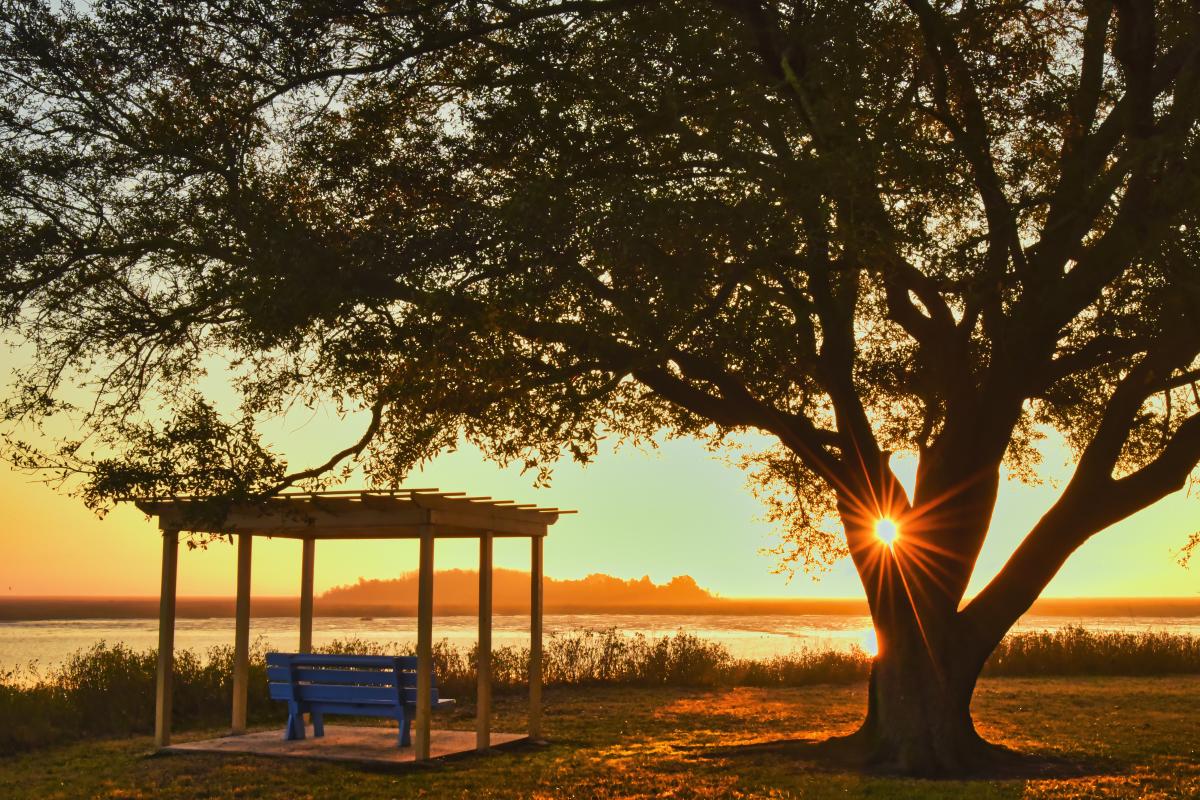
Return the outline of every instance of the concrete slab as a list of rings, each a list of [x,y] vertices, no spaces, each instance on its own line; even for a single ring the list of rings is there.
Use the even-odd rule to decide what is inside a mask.
[[[310,727],[304,740],[284,741],[282,728],[175,744],[163,748],[163,752],[180,753],[228,753],[393,765],[414,763],[414,747],[397,747],[396,728],[373,726],[346,726],[325,724],[325,737],[313,738]],[[475,731],[432,730],[430,740],[431,758],[441,758],[475,751]],[[526,740],[528,735],[493,732],[490,739],[493,747]]]

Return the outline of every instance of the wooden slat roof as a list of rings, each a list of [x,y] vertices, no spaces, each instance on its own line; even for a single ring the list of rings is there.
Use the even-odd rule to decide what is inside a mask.
[[[469,496],[464,492],[446,492],[431,488],[408,488],[393,490],[348,490],[282,493],[261,501],[234,504],[226,508],[216,507],[211,499],[195,497],[135,498],[131,500],[145,513],[158,518],[160,529],[216,533],[237,533],[296,538],[334,539],[383,538],[417,538],[427,530],[440,537],[475,537],[487,531],[502,537],[543,537],[560,515],[576,512],[478,496]]]

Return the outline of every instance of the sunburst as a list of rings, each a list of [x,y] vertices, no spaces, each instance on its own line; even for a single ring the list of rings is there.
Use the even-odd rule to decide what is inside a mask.
[[[876,538],[886,546],[890,548],[896,543],[900,536],[900,529],[898,523],[894,520],[884,516],[875,522],[874,531]]]

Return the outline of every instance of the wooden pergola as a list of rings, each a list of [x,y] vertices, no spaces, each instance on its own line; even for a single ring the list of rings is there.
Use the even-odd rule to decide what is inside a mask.
[[[170,745],[173,659],[179,534],[184,531],[230,535],[237,538],[236,614],[232,712],[232,733],[246,732],[249,661],[250,597],[252,545],[255,536],[290,538],[302,541],[299,652],[312,651],[313,585],[316,540],[417,539],[420,543],[417,619],[417,710],[414,729],[414,756],[417,761],[430,758],[434,544],[436,538],[478,538],[479,546],[478,681],[476,746],[480,751],[490,748],[493,540],[498,537],[529,538],[531,545],[531,637],[529,671],[529,737],[539,739],[541,722],[543,589],[543,540],[559,515],[576,512],[431,489],[408,489],[392,491],[340,491],[280,494],[257,503],[232,506],[219,523],[203,521],[196,498],[135,499],[138,508],[157,519],[163,538],[159,642],[156,692],[155,745],[160,748]]]

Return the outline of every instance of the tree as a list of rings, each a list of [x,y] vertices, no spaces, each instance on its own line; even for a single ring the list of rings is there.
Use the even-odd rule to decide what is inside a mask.
[[[3,323],[36,350],[5,411],[13,426],[71,416],[81,432],[48,454],[10,437],[10,458],[80,476],[85,500],[98,507],[120,495],[198,492],[240,500],[323,479],[354,458],[383,486],[463,435],[494,459],[544,467],[564,452],[586,461],[604,434],[633,440],[661,430],[716,439],[747,428],[772,434],[780,445],[756,459],[797,559],[815,563],[848,551],[862,577],[879,638],[865,723],[850,741],[872,763],[919,775],[970,772],[1001,756],[975,732],[968,705],[983,661],[1074,550],[1092,535],[1183,486],[1200,460],[1197,114],[1200,110],[1200,14],[1193,4],[1094,0],[849,2],[546,0],[352,3],[114,0],[84,12],[10,0],[1,7]],[[1078,457],[1073,478],[992,582],[969,601],[965,589],[989,526],[1003,463],[1031,472],[1031,444],[1046,426],[1062,432]],[[364,436],[319,467],[291,473],[255,432],[264,418],[321,397],[372,413]],[[221,368],[242,402],[232,415],[197,390],[207,370]],[[889,466],[894,451],[920,454],[915,492],[908,496]],[[878,519],[896,520],[902,535],[889,547],[873,534]]]

